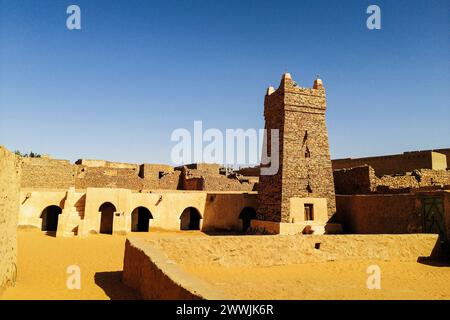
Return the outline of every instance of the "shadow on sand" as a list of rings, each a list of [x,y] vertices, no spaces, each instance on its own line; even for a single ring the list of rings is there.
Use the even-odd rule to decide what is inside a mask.
[[[122,271],[113,271],[111,272],[97,272],[94,278],[97,285],[102,288],[107,295],[113,300],[139,300],[140,298],[139,294],[131,288],[122,283]]]
[[[419,257],[417,261],[419,263],[426,265],[437,267],[450,267],[450,246],[448,242],[442,241],[437,241],[435,246],[430,256],[428,257]]]

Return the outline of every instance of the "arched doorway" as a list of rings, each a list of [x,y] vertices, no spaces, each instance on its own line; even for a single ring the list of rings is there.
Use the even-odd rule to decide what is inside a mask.
[[[201,215],[197,209],[192,207],[187,207],[183,212],[180,217],[180,230],[200,230],[200,219],[202,219]]]
[[[153,219],[151,212],[146,208],[141,206],[136,208],[132,211],[131,218],[131,231],[136,232],[147,232],[149,231],[150,219]]]
[[[245,232],[247,231],[251,224],[251,220],[256,218],[256,210],[251,207],[245,207],[241,212],[238,218],[242,220],[242,231]]]
[[[112,234],[113,230],[113,225],[114,215],[116,211],[116,207],[111,203],[109,202],[105,202],[107,203],[104,203],[100,206],[99,211],[101,215],[100,228],[100,233],[108,234]]]
[[[62,210],[59,206],[53,205],[47,207],[43,210],[41,214],[42,224],[41,230],[44,231],[55,232],[57,231],[58,221],[59,214],[61,214]]]

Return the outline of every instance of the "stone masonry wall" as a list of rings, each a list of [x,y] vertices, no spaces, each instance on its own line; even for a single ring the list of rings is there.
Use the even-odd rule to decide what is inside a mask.
[[[0,295],[5,288],[14,284],[16,277],[17,241],[17,224],[19,212],[20,177],[21,167],[19,158],[14,155],[0,145]]]
[[[432,150],[422,151],[406,152],[402,154],[351,159],[352,158],[332,160],[333,170],[351,168],[364,165],[369,165],[374,168],[375,172],[378,177],[385,175],[400,174],[418,169],[444,169],[449,166],[446,163],[446,155],[438,152],[433,152]]]
[[[366,165],[347,169],[333,170],[335,189],[335,194],[367,194],[375,191],[374,187],[375,183],[374,182],[377,178],[374,171],[372,167]]]
[[[366,165],[349,169],[334,170],[334,175],[336,194],[346,195],[359,194],[388,194],[409,193],[414,190],[429,190],[450,189],[450,170],[438,170],[422,169],[400,175],[385,175],[379,178],[375,175],[373,168]]]
[[[63,189],[67,189],[75,185],[75,179],[77,172],[77,166],[72,164],[66,160],[58,160],[42,158],[22,158],[23,163],[22,168],[22,174],[21,187],[26,188],[42,188]]]
[[[260,173],[258,188],[258,199],[257,218],[261,220],[266,220],[278,222],[282,221],[281,205],[282,185],[282,163],[280,163],[277,173],[273,175],[261,175]],[[284,125],[284,94],[281,89],[265,95],[264,110],[265,126],[266,132],[267,156],[273,156],[274,152],[271,148],[272,142],[271,129],[279,129],[279,141],[282,141],[283,137],[283,132],[281,129]],[[279,151],[281,155],[283,148],[283,144],[279,143]]]
[[[313,88],[300,88],[295,85],[289,74],[285,74],[277,91],[266,96],[265,109],[266,129],[280,129],[280,169],[277,175],[270,177],[261,176],[259,187],[261,207],[257,213],[264,216],[264,220],[290,222],[290,198],[297,197],[327,198],[328,216],[331,217],[336,211],[332,168],[329,151],[328,136],[325,120],[326,100],[325,91],[320,80],[316,80]]]
[[[101,160],[78,160],[76,165],[66,160],[57,160],[45,158],[23,158],[23,176],[21,184],[21,188],[68,189],[72,187],[79,189],[85,189],[89,187],[98,188],[122,188],[134,190],[155,190],[159,189],[172,190],[196,190],[219,191],[254,191],[257,180],[246,177],[220,175],[218,164],[192,164],[188,166],[177,168],[168,165],[152,164],[145,164],[139,165],[123,163],[118,163]]]
[[[217,191],[253,191],[255,188],[255,181],[247,178],[236,175],[230,175],[228,176],[219,174],[218,167],[217,165],[217,170],[211,170],[211,166],[204,169],[190,169],[186,166],[181,169],[180,185],[183,190],[194,190]]]

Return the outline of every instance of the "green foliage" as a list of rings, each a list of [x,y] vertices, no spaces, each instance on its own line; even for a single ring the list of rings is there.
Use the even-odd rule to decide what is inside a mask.
[[[22,153],[18,150],[14,151],[14,154],[18,156],[25,157],[36,158],[40,158],[41,156],[40,154],[36,153],[35,153],[32,151],[31,151],[28,153]]]

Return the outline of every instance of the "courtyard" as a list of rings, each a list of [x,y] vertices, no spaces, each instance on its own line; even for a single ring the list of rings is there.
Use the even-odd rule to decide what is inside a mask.
[[[450,265],[430,261],[420,262],[395,262],[371,260],[354,260],[350,261],[333,261],[321,263],[309,263],[269,266],[270,267],[220,266],[206,263],[202,265],[185,263],[181,266],[185,271],[219,289],[234,299],[450,299]],[[18,234],[18,249],[17,282],[15,286],[7,289],[1,299],[63,299],[140,299],[139,295],[132,289],[124,285],[121,280],[126,236],[98,234],[83,238],[57,238],[38,231],[20,230]],[[131,233],[131,235],[152,239],[214,237],[198,231],[172,231],[152,230],[144,233]],[[76,265],[80,267],[81,275],[81,290],[68,290],[66,283],[69,276],[66,272],[69,265]],[[368,276],[367,267],[371,265],[378,265],[381,270],[381,289],[368,289],[366,283]],[[194,251],[200,250],[193,247],[193,254],[202,254]]]

